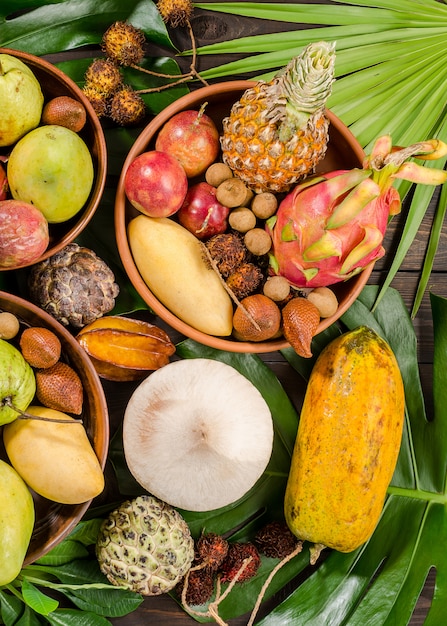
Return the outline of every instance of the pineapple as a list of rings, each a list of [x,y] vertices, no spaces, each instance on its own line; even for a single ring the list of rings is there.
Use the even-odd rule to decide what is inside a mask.
[[[241,179],[256,193],[267,191],[278,192],[288,191],[292,185],[314,171],[316,166],[323,158],[327,149],[329,121],[325,115],[325,106],[334,82],[335,43],[317,42],[309,45],[269,82],[260,81],[245,91],[240,100],[233,105],[229,116],[223,120],[223,133],[221,139],[223,160],[232,170],[235,176]]]

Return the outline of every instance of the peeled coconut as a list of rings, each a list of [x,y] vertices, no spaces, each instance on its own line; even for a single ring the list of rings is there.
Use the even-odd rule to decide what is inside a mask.
[[[224,363],[203,357],[172,362],[151,374],[137,387],[130,399],[125,411],[123,426],[123,438],[125,458],[130,471],[139,484],[148,492],[175,507],[192,511],[204,511],[216,509],[231,504],[247,493],[262,475],[270,459],[273,443],[273,423],[269,407],[256,387],[234,368]]]

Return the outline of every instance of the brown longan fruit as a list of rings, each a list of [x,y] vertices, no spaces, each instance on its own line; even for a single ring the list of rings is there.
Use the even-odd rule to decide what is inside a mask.
[[[7,311],[2,311],[0,314],[0,338],[6,340],[13,339],[18,333],[20,328],[20,324],[18,318],[13,314]]]
[[[276,213],[278,206],[278,201],[275,195],[271,192],[264,192],[256,195],[254,197],[251,204],[251,208],[253,212],[257,218],[265,220],[269,218]]]
[[[245,233],[244,242],[248,250],[253,254],[257,256],[261,256],[268,253],[271,247],[272,243],[271,237],[264,229],[260,228],[253,228]]]
[[[326,318],[330,317],[336,313],[338,308],[338,301],[336,296],[332,290],[328,287],[318,287],[309,292],[307,299],[313,303],[318,308],[321,318]]]
[[[224,181],[217,187],[216,194],[217,200],[224,206],[231,208],[241,207],[247,204],[247,197],[250,202],[253,193],[248,189],[242,180],[233,177]]]
[[[252,229],[256,226],[256,217],[250,209],[246,207],[237,207],[231,211],[228,217],[228,222],[231,228],[241,233],[245,233]]]
[[[286,299],[290,294],[290,285],[288,281],[285,277],[281,276],[272,276],[268,278],[263,287],[263,294],[275,301],[280,302]]]
[[[216,188],[222,183],[226,180],[233,177],[233,173],[230,167],[225,164],[220,162],[216,162],[208,167],[205,173],[205,179],[207,183]]]

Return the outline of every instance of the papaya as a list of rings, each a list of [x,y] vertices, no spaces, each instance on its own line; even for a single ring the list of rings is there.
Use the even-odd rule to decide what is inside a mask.
[[[30,491],[21,477],[12,466],[0,459],[0,587],[8,584],[14,580],[20,572],[28,549],[34,527],[35,515],[34,502]]]
[[[341,552],[350,552],[358,548],[370,538],[379,520],[397,461],[402,437],[405,403],[403,382],[396,358],[388,343],[369,327],[361,325],[331,341],[321,352],[312,369],[305,394],[284,497],[284,514],[289,528],[298,538],[315,544],[311,549],[311,560],[315,561],[322,548],[328,547]]]

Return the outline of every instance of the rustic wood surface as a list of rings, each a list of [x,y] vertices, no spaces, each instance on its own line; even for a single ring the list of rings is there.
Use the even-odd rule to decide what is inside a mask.
[[[222,14],[214,14],[196,9],[192,23],[198,45],[204,45],[215,41],[228,40],[243,36],[275,31],[288,30],[301,27],[296,25],[266,22]],[[116,626],[140,626],[147,623],[156,626],[186,626],[197,622],[188,616],[169,595],[146,598],[138,610],[125,617],[110,620]],[[424,219],[416,239],[392,284],[402,295],[410,310],[412,306],[427,243],[434,210],[432,205]],[[426,293],[414,322],[419,344],[419,360],[423,385],[429,397],[431,383],[431,367],[433,355],[433,339],[429,297]],[[388,256],[378,262],[369,283],[380,284],[383,280],[389,265],[406,216],[405,206],[402,214],[393,220],[385,240]],[[447,296],[447,232],[444,227],[429,287],[435,294]],[[131,391],[130,385],[106,385],[106,392],[110,401],[110,412],[112,431],[119,423]],[[292,369],[286,364],[278,352],[263,357],[271,366],[293,398],[294,385]],[[430,604],[434,586],[434,574],[430,573],[410,623],[415,626],[423,624]],[[200,57],[197,64],[199,70],[230,60],[229,56],[222,55],[217,58],[212,56]],[[172,38],[179,49],[188,49],[190,45],[186,32],[178,29],[171,32]],[[286,596],[287,589],[265,604],[257,616],[264,616],[272,607]],[[247,615],[229,622],[233,626],[241,626],[247,624]],[[189,64],[189,58],[177,58],[178,62],[187,72]],[[150,49],[154,56],[170,54],[165,50]],[[242,76],[238,78],[251,78],[251,76]],[[52,56],[49,60],[59,60]]]

